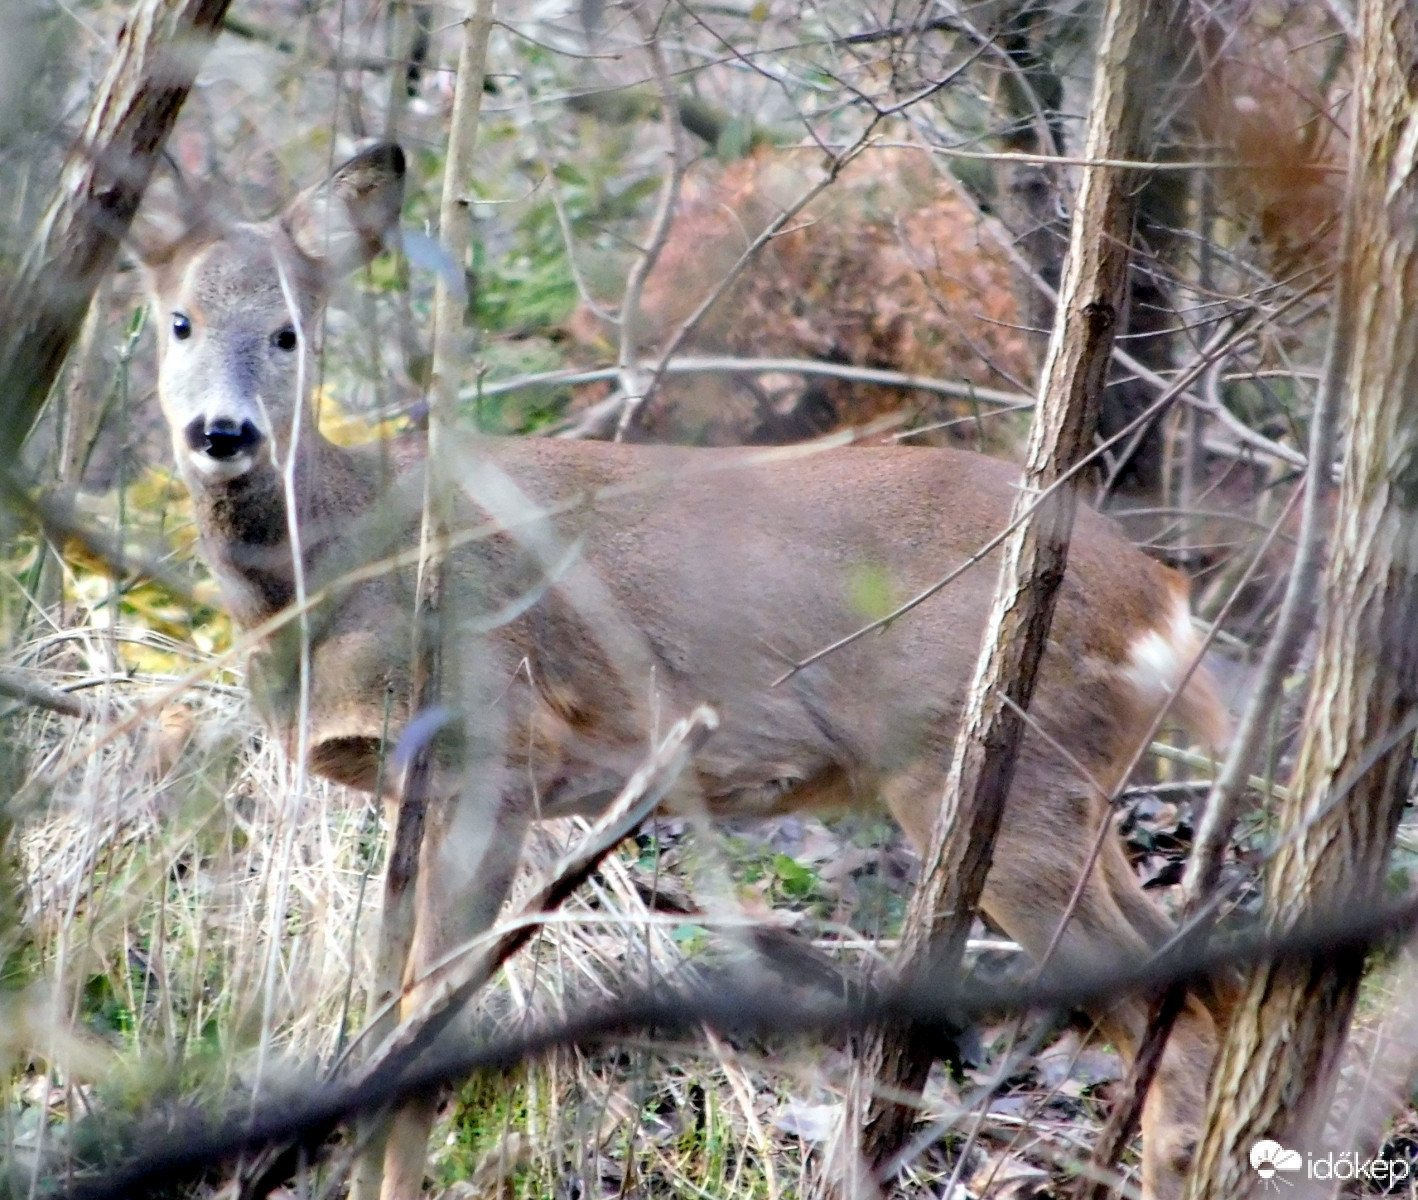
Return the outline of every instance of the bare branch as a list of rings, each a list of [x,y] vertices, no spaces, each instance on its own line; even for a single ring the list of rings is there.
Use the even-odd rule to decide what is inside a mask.
[[[65,716],[86,720],[97,719],[102,715],[99,710],[84,700],[61,689],[50,686],[21,672],[9,669],[0,669],[0,695]]]
[[[648,379],[634,369],[640,353],[641,299],[644,287],[666,244],[677,212],[686,164],[684,133],[660,39],[660,27],[668,11],[667,3],[653,22],[646,10],[649,0],[639,0],[630,10],[643,38],[643,44],[661,97],[661,112],[668,143],[666,153],[668,158],[646,242],[627,276],[619,314],[620,332],[617,365],[625,404],[616,427],[616,440],[622,440],[632,427],[645,400],[658,382],[658,374]]]
[[[720,978],[712,990],[682,991],[667,987],[617,995],[601,1009],[587,1009],[563,1022],[484,1043],[421,1065],[398,1078],[294,1087],[288,1104],[273,1102],[252,1116],[245,1108],[214,1124],[195,1124],[137,1139],[143,1148],[133,1161],[89,1179],[77,1180],[51,1193],[66,1200],[121,1200],[191,1178],[196,1173],[243,1153],[296,1140],[313,1156],[333,1129],[344,1122],[482,1071],[502,1071],[563,1046],[599,1047],[651,1031],[666,1039],[693,1037],[705,1025],[724,1037],[846,1034],[886,1020],[962,1028],[983,1017],[1022,1011],[1064,1011],[1111,1002],[1124,995],[1162,991],[1174,983],[1194,984],[1227,974],[1239,964],[1301,962],[1320,954],[1360,953],[1406,941],[1418,925],[1418,899],[1410,897],[1398,904],[1320,917],[1281,934],[1252,933],[1219,941],[1200,953],[1119,964],[1039,980],[984,984],[933,973],[843,998],[839,990],[787,1008],[758,975],[739,985]]]

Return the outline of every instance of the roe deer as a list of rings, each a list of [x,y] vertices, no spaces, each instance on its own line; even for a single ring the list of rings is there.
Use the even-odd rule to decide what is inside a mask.
[[[721,724],[695,758],[685,787],[715,815],[771,814],[807,807],[885,804],[919,849],[929,836],[997,570],[973,569],[909,615],[774,685],[788,659],[798,660],[863,624],[863,575],[905,598],[957,565],[1007,524],[1017,472],[1007,464],[953,449],[847,447],[767,461],[736,450],[701,450],[540,439],[478,439],[461,462],[459,527],[494,530],[450,551],[445,574],[444,704],[472,722],[458,752],[441,752],[422,850],[408,979],[495,920],[530,820],[603,804],[641,759],[654,728],[704,701],[717,707]],[[143,253],[160,343],[159,393],[180,470],[192,494],[204,550],[235,619],[248,628],[353,568],[415,545],[422,488],[419,455],[339,448],[319,435],[310,407],[326,293],[334,276],[372,258],[397,225],[405,163],[395,145],[363,152],[267,222],[197,227]],[[1197,652],[1183,578],[1137,551],[1103,516],[1081,510],[1026,736],[983,902],[988,915],[1036,957],[1051,943],[1106,807],[1079,767],[1105,788],[1116,788],[1139,740]],[[312,771],[373,790],[386,737],[392,745],[413,716],[413,572],[391,570],[333,588],[309,617],[305,666],[288,632],[253,657],[252,682],[269,729],[293,752],[304,747]],[[1224,1004],[1194,998],[1177,1026],[1146,1107],[1143,1188],[1149,1198],[1177,1198],[1191,1154]],[[1054,952],[1054,968],[1149,952],[1171,932],[1111,835]],[[431,1102],[400,1113],[382,1172],[385,1200],[409,1200],[420,1192]],[[1225,715],[1204,669],[1175,696],[1177,719],[1210,745],[1225,736]],[[1147,1000],[1127,997],[1094,1016],[1127,1055],[1146,1024]]]

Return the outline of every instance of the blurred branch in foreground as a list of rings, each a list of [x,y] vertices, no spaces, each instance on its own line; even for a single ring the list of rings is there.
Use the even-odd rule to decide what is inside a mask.
[[[244,1104],[216,1122],[196,1118],[164,1124],[162,1131],[125,1131],[114,1142],[147,1146],[127,1163],[70,1185],[43,1189],[42,1194],[74,1200],[115,1200],[175,1185],[232,1158],[274,1145],[300,1144],[307,1164],[316,1158],[320,1143],[341,1123],[481,1072],[501,1072],[560,1047],[589,1047],[652,1033],[667,1040],[695,1037],[706,1027],[723,1036],[751,1037],[854,1032],[885,1021],[962,1027],[987,1015],[1030,1010],[1068,1010],[1116,1000],[1124,994],[1155,993],[1176,982],[1198,982],[1247,963],[1301,963],[1338,954],[1359,954],[1402,943],[1418,924],[1418,897],[1401,904],[1319,920],[1277,935],[1258,932],[1215,941],[1203,953],[1171,955],[1071,976],[1010,983],[944,982],[929,975],[843,999],[840,993],[785,1006],[780,988],[765,987],[762,975],[737,981],[717,976],[711,988],[687,991],[667,986],[628,993],[560,1022],[444,1055],[406,1072],[348,1083],[292,1085],[285,1102],[272,1100],[253,1115]],[[102,1134],[83,1142],[101,1145]]]

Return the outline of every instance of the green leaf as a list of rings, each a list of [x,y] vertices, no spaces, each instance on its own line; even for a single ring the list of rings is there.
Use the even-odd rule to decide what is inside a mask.
[[[772,863],[772,869],[782,891],[786,896],[796,899],[806,899],[817,890],[818,880],[815,872],[799,863],[789,856],[781,853],[774,856]]]
[[[867,620],[878,620],[888,615],[898,607],[895,592],[889,575],[885,568],[878,564],[865,563],[854,566],[848,573],[847,586],[848,601],[855,612]]]

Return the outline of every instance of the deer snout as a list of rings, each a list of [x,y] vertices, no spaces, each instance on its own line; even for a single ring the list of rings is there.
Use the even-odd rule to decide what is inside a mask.
[[[254,453],[264,439],[262,433],[251,420],[238,421],[228,417],[209,419],[198,416],[185,427],[185,436],[188,447],[195,453],[204,454],[219,463],[229,463],[241,456]]]

